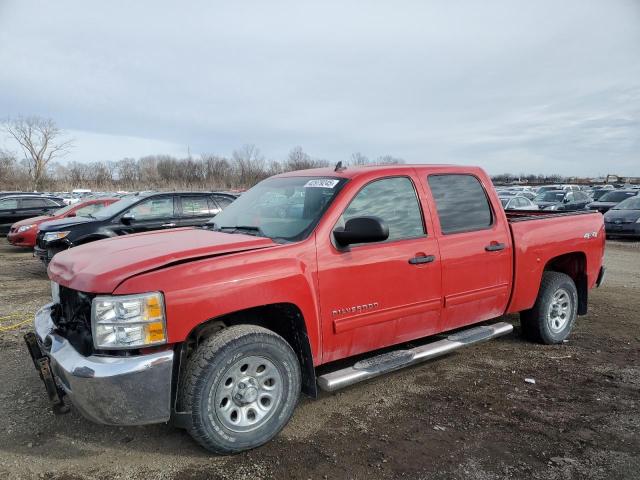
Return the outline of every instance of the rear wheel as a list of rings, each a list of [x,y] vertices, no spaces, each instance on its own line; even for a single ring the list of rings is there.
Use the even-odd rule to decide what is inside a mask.
[[[227,328],[204,341],[189,360],[185,374],[183,393],[183,407],[191,413],[191,426],[189,432],[197,442],[212,452],[222,454],[235,453],[262,445],[274,437],[288,422],[298,401],[301,387],[301,375],[297,356],[285,340],[270,330],[252,325],[240,325]]]
[[[569,336],[576,319],[578,299],[577,290],[572,278],[563,273],[550,271],[544,272],[537,300],[532,309],[521,312],[520,316],[523,333],[530,340],[545,344],[554,344],[561,343]]]

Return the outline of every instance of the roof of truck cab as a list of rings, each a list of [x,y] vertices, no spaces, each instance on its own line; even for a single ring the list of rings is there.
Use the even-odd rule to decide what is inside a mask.
[[[371,174],[388,175],[401,174],[409,170],[415,170],[426,171],[433,170],[435,174],[444,171],[452,173],[475,173],[482,172],[481,167],[444,164],[403,164],[401,165],[388,165],[350,166],[344,167],[337,172],[334,167],[330,167],[293,171],[280,174],[276,177],[299,177],[297,176],[345,178],[350,179],[362,176],[371,176]]]

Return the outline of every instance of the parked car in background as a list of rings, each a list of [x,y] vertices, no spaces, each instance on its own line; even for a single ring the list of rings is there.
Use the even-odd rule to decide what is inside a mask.
[[[586,193],[579,191],[549,190],[541,193],[536,196],[533,201],[541,210],[582,210],[593,200]]]
[[[601,197],[608,193],[613,191],[614,190],[613,186],[610,186],[610,188],[602,188],[598,187],[592,189],[588,192],[593,199],[594,201],[598,201]]]
[[[39,225],[45,222],[64,218],[77,217],[84,217],[94,213],[101,208],[119,200],[118,198],[113,198],[105,197],[97,199],[89,199],[82,202],[66,206],[58,209],[48,214],[25,219],[15,223],[11,227],[7,237],[10,244],[21,247],[34,247],[36,243],[36,237]]]
[[[624,200],[631,197],[638,195],[638,190],[614,190],[602,195],[598,201],[589,203],[587,208],[591,210],[596,210],[602,213],[604,213]]]
[[[506,197],[500,196],[500,200],[502,205],[505,210],[537,210],[540,208],[526,197],[519,195],[512,197]]]
[[[143,193],[127,196],[87,217],[67,218],[44,223],[40,225],[34,252],[46,265],[57,252],[71,248],[78,245],[116,236],[171,228],[203,225],[233,201],[235,197],[229,194],[206,192],[155,192],[153,193]]]
[[[634,196],[624,200],[607,211],[604,215],[605,228],[607,236],[620,236],[640,238],[640,196]]]
[[[27,194],[18,194],[16,195],[10,195],[0,198],[0,234],[6,235],[9,232],[11,225],[18,221],[28,218],[49,213],[59,209],[64,205],[62,199],[55,197],[47,197],[39,195]]]

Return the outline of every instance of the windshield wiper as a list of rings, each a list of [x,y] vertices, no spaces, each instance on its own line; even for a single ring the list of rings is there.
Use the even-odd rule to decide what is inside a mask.
[[[266,237],[266,236],[260,227],[256,226],[242,225],[236,226],[226,226],[214,227],[214,230],[219,231],[231,233],[243,233],[251,235],[258,236]]]

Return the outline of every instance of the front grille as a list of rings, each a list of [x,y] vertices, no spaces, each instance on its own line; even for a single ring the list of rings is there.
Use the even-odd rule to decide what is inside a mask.
[[[92,300],[95,295],[78,291],[60,285],[59,291],[60,297],[60,303],[56,305],[52,311],[52,319],[58,332],[68,340],[78,351],[84,355],[90,355],[93,351],[93,343],[91,333],[91,308]]]
[[[44,232],[38,232],[37,236],[36,241],[37,246],[43,249],[46,249],[46,245],[44,241]]]

